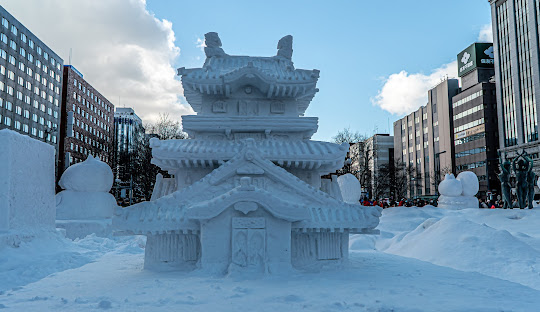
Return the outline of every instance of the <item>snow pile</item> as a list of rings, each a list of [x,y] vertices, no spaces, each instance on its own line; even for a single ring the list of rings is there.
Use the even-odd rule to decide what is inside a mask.
[[[466,209],[461,212],[432,208],[406,208],[398,207],[384,210],[379,228],[381,232],[380,237],[364,238],[355,235],[351,240],[351,248],[356,250],[375,249],[384,252],[418,259],[464,271],[475,272],[519,283],[540,290],[540,211],[518,211]],[[521,221],[526,217],[528,221]]]
[[[440,194],[438,201],[438,208],[451,209],[479,208],[478,200],[475,196],[479,189],[479,184],[478,179],[475,173],[469,171],[465,171],[460,173],[456,179],[453,174],[446,174],[444,180],[439,184],[438,189]]]

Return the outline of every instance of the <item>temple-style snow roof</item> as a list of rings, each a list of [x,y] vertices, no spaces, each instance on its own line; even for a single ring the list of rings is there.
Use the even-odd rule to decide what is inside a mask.
[[[200,113],[202,102],[202,95],[215,95],[229,97],[236,92],[238,88],[248,84],[258,88],[267,98],[284,99],[296,99],[299,114],[303,114],[317,91],[316,84],[319,77],[319,70],[295,69],[291,60],[292,52],[292,36],[286,36],[279,41],[287,43],[278,45],[278,55],[271,57],[232,56],[224,53],[221,47],[221,42],[215,33],[209,33],[205,35],[207,46],[205,50],[207,58],[202,68],[187,69],[183,68],[178,68],[178,75],[182,76],[182,82],[186,99],[196,112]],[[208,35],[212,34],[210,42]]]
[[[189,233],[199,231],[198,220],[213,218],[226,208],[231,206],[246,214],[256,205],[262,207],[277,218],[292,221],[292,229],[296,231],[348,231],[356,233],[371,232],[378,224],[381,211],[379,207],[368,207],[344,203],[313,187],[263,157],[250,143],[234,157],[199,181],[190,186],[153,201],[140,203],[117,211],[113,222],[116,229],[125,234],[170,233],[170,232]],[[268,180],[266,188],[253,185],[252,180],[259,178]],[[240,185],[234,186],[229,183],[235,176],[240,178]]]
[[[238,141],[187,139],[189,140],[164,140],[152,139],[150,143],[153,158],[151,162],[164,170],[173,170],[186,167],[215,167],[220,164],[231,159],[246,146],[246,140]],[[327,142],[306,140],[280,140],[268,139],[255,141],[253,145],[261,154],[265,158],[284,167],[288,167],[315,170],[321,172],[332,172],[342,167],[349,145],[339,145]]]

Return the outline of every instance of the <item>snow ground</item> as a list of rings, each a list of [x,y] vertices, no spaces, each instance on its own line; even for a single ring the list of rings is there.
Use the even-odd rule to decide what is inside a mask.
[[[472,209],[453,211],[427,207],[421,208],[398,207],[384,210],[380,226],[381,236],[355,235],[351,236],[351,251],[349,264],[340,268],[330,267],[318,273],[294,273],[279,276],[271,275],[246,279],[210,276],[201,272],[153,272],[142,270],[144,238],[101,238],[93,236],[72,242],[57,235],[41,237],[17,247],[0,246],[0,311],[94,311],[104,309],[119,311],[389,311],[539,311],[540,304],[540,210],[504,210]]]

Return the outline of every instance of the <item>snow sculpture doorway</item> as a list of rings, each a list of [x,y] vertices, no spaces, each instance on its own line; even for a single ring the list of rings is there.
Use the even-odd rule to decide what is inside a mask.
[[[238,217],[232,219],[232,262],[239,267],[246,268],[252,271],[264,271],[266,244],[266,237],[265,218],[260,218]]]

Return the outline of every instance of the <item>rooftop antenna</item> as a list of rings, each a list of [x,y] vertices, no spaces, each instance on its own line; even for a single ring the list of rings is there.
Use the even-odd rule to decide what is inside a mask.
[[[70,48],[69,55],[69,65],[73,64],[71,63],[72,59],[72,48]]]

